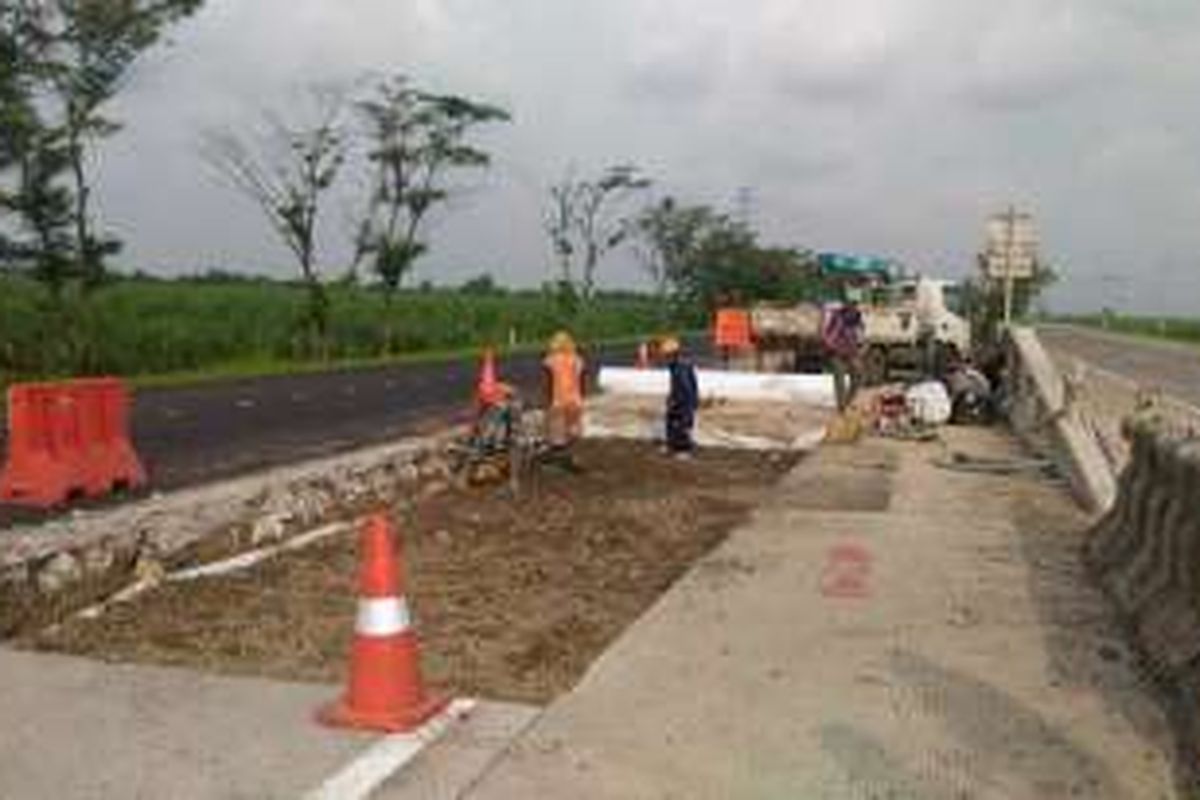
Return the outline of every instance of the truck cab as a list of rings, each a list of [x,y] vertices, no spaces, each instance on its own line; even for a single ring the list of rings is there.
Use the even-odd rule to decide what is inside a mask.
[[[951,357],[969,353],[971,344],[970,326],[965,318],[955,312],[958,295],[955,284],[950,281],[921,277],[903,279],[878,287],[864,309],[865,370],[869,383],[885,380],[891,368],[909,368],[939,374]]]

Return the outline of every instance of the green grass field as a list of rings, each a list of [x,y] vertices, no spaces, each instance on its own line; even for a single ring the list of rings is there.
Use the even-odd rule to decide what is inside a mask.
[[[86,372],[130,376],[142,384],[178,383],[225,377],[283,373],[462,355],[489,344],[535,350],[556,330],[565,326],[583,342],[600,342],[656,332],[665,326],[660,303],[650,297],[628,294],[600,296],[587,307],[569,314],[554,297],[537,291],[470,293],[447,289],[398,293],[389,309],[379,292],[360,287],[330,286],[331,309],[327,359],[316,361],[302,357],[305,293],[299,286],[265,281],[195,281],[121,280],[97,292],[86,302],[72,304],[70,325],[50,313],[39,288],[26,280],[6,275],[0,278],[0,376],[5,382]],[[392,347],[384,348],[385,330],[390,328]]]
[[[1136,316],[1109,314],[1090,314],[1059,317],[1059,321],[1088,326],[1124,334],[1162,339],[1200,345],[1200,318]]]

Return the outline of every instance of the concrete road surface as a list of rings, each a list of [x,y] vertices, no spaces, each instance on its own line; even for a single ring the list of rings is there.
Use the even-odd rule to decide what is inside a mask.
[[[944,472],[929,464],[938,449],[911,445],[899,453],[898,470],[889,474],[887,453],[870,443],[842,450],[827,448],[787,479],[777,500],[681,581],[598,661],[575,690],[552,705],[468,795],[473,800],[568,798],[574,800],[851,798],[1093,800],[1176,797],[1171,736],[1099,596],[1087,586],[1078,561],[1078,531],[1063,530],[1054,518],[1077,519],[1060,490],[1012,479]],[[881,513],[812,510],[822,503],[800,487],[822,486],[830,494],[871,480],[891,483],[891,509]],[[985,431],[952,431],[951,445],[983,456],[1009,453],[1005,439]]]
[[[371,796],[392,800],[440,800],[457,797],[535,715],[536,708],[502,703],[478,703],[466,717],[452,722],[441,736],[412,756],[408,736],[386,737],[325,729],[313,721],[314,710],[339,694],[339,687],[210,676],[179,669],[109,664],[56,655],[0,649],[0,799],[13,800],[270,800],[359,800]]]
[[[181,670],[109,665],[61,656],[0,650],[0,797],[29,799],[114,798],[295,798],[316,785],[367,746],[371,737],[332,735],[311,722],[313,711],[330,697],[335,688],[205,676]]]
[[[1157,389],[1200,408],[1200,348],[1193,345],[1113,334],[1077,326],[1039,326],[1038,332],[1045,345],[1055,353],[1069,355],[1127,378],[1149,389]]]

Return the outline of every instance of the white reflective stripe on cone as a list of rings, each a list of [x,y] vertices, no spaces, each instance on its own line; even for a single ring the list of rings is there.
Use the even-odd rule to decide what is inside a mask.
[[[390,597],[392,598],[359,598],[356,625],[356,633],[369,636],[388,636],[406,632],[411,626],[411,619],[406,601],[402,598]]]

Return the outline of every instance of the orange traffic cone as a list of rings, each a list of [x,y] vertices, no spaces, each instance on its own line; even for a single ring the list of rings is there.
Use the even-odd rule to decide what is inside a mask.
[[[414,729],[443,709],[449,699],[430,695],[424,687],[420,672],[418,643],[413,629],[403,588],[402,568],[393,545],[392,527],[385,513],[378,513],[367,519],[361,534],[360,596],[351,655],[351,670],[347,690],[342,699],[318,711],[318,720],[325,725],[400,733]]]
[[[497,376],[494,349],[490,347],[485,349],[476,388],[476,398],[478,406],[485,407],[496,404],[501,399],[501,388]]]
[[[643,341],[639,345],[637,350],[636,369],[650,369],[649,347],[647,343]]]

